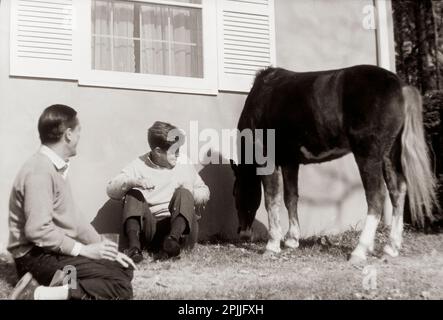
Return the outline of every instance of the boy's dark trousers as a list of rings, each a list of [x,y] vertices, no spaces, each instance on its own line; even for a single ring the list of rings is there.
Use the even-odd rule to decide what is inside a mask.
[[[139,190],[131,189],[125,196],[123,207],[123,222],[126,235],[132,232],[140,232],[145,243],[149,249],[155,252],[159,250],[164,239],[171,231],[171,226],[179,216],[183,217],[186,222],[186,226],[181,237],[180,236],[179,242],[182,248],[189,249],[193,248],[198,239],[198,218],[195,211],[194,199],[192,193],[188,190],[184,188],[177,188],[174,193],[170,201],[169,206],[170,217],[158,219],[152,214],[148,204]],[[134,217],[140,223],[134,224]]]

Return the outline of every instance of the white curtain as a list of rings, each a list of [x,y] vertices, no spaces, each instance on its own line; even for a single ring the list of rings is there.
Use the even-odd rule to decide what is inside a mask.
[[[93,1],[92,14],[92,63],[92,68],[100,70],[112,70],[112,62],[111,58],[112,54],[111,49],[111,29],[110,25],[111,21],[111,3],[107,1]]]
[[[202,19],[201,9],[176,7],[163,5],[130,3],[126,2],[112,2],[104,0],[95,0],[93,7],[93,43],[93,69],[109,70],[190,77],[203,77]],[[111,27],[111,11],[113,24]]]
[[[168,14],[169,12],[168,7],[153,5],[143,6],[141,10],[142,31],[141,31],[143,39],[141,46],[142,50],[141,61],[141,72],[151,74],[169,74],[170,64],[168,45],[167,40],[169,31],[168,28]]]
[[[171,22],[172,26],[171,39],[174,43],[172,55],[173,56],[171,70],[173,70],[174,75],[183,76],[203,77],[202,66],[203,66],[202,57],[202,37],[201,14],[198,10],[193,9],[171,8]]]
[[[134,40],[134,4],[132,3],[114,2],[113,9],[113,41],[114,39],[113,51],[114,71],[131,72],[135,72],[135,67],[136,63],[135,58],[135,42],[140,40]]]

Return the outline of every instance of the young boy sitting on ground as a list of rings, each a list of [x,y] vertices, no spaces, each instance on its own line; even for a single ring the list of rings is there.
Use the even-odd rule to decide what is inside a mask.
[[[123,219],[124,229],[129,241],[127,255],[137,263],[143,260],[141,234],[148,247],[161,252],[165,257],[174,257],[179,255],[181,250],[184,246],[192,248],[198,237],[198,228],[196,208],[204,206],[209,199],[209,190],[191,163],[183,163],[184,157],[180,156],[178,144],[183,137],[177,127],[168,123],[156,121],[148,131],[148,141],[151,151],[137,158],[128,165],[113,179],[108,183],[107,192],[112,199],[123,200]]]

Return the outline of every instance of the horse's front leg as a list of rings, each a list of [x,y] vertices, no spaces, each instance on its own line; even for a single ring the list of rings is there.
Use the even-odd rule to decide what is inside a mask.
[[[288,211],[289,223],[289,228],[287,233],[285,237],[284,243],[285,247],[293,249],[298,248],[299,245],[300,231],[298,215],[297,207],[298,203],[298,179],[299,165],[297,164],[293,166],[282,167],[282,169],[284,188],[284,200],[286,207]]]
[[[280,243],[282,239],[282,233],[280,223],[280,208],[282,201],[283,181],[280,168],[276,168],[274,172],[270,175],[265,175],[262,179],[264,188],[265,204],[266,209],[268,213],[269,235],[268,242],[266,246],[266,250],[271,252],[278,253],[281,251],[280,247]]]

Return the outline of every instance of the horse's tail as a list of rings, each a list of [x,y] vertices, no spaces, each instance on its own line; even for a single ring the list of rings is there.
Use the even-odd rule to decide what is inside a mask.
[[[404,86],[402,90],[405,103],[405,121],[401,139],[402,148],[401,161],[403,172],[405,176],[407,185],[410,212],[412,223],[423,228],[426,218],[433,222],[433,216],[432,212],[434,205],[438,206],[436,194],[436,182],[431,167],[429,155],[425,140],[422,111],[423,109],[422,97],[419,91],[415,87],[409,86]]]

